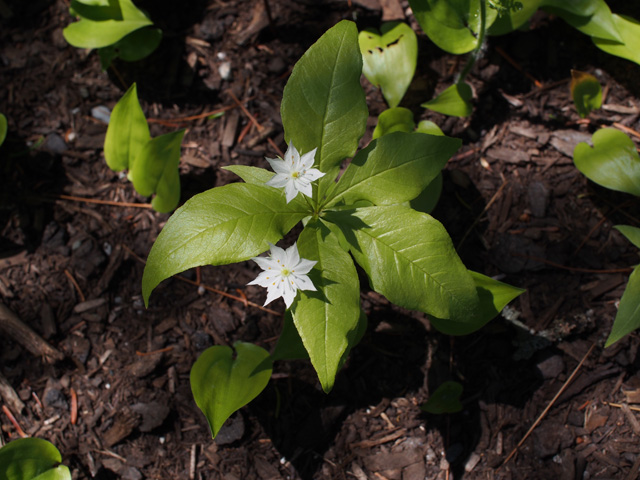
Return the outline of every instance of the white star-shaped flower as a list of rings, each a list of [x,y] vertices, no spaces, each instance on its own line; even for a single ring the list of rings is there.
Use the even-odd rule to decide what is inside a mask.
[[[317,262],[300,258],[296,243],[285,250],[270,243],[270,257],[256,257],[252,258],[263,270],[256,279],[248,283],[248,285],[258,285],[267,288],[267,298],[264,305],[268,304],[279,297],[283,297],[287,308],[292,304],[298,289],[316,291],[315,287],[307,275]]]
[[[286,152],[283,159],[278,157],[273,159],[265,158],[269,163],[276,174],[265,184],[273,187],[285,189],[286,202],[288,203],[296,197],[299,191],[305,195],[311,197],[312,193],[311,183],[326,174],[313,167],[314,159],[317,148],[301,156],[292,142]]]

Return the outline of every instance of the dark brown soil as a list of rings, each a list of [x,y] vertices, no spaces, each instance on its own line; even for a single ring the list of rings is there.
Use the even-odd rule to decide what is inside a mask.
[[[92,114],[94,107],[113,107],[131,81],[136,81],[154,135],[186,126],[180,167],[184,200],[199,192],[236,180],[219,167],[231,164],[266,165],[262,157],[276,153],[266,138],[285,148],[279,111],[283,87],[294,63],[323,32],[342,18],[357,18],[360,27],[379,25],[383,1],[307,1],[270,0],[271,24],[261,1],[141,2],[166,34],[160,49],[144,61],[101,72],[96,53],[74,49],[65,43],[61,31],[70,21],[66,1],[14,2],[0,32],[0,109],[9,119],[9,135],[1,150],[0,292],[3,303],[66,357],[59,362],[35,356],[5,334],[0,340],[0,370],[26,405],[15,419],[25,433],[55,442],[76,479],[405,479],[635,479],[640,469],[638,413],[619,404],[639,402],[639,339],[636,333],[603,350],[630,267],[638,262],[637,251],[611,226],[622,223],[639,226],[637,199],[608,191],[588,182],[573,166],[570,152],[599,126],[616,123],[639,130],[639,66],[601,53],[587,38],[558,20],[537,15],[531,30],[489,40],[485,54],[470,76],[477,98],[472,118],[449,118],[423,110],[418,105],[450,84],[463,62],[438,50],[420,33],[420,69],[404,104],[422,119],[430,119],[465,143],[446,168],[444,193],[434,215],[445,224],[468,267],[527,289],[503,314],[474,335],[450,339],[431,328],[424,315],[395,308],[363,284],[362,300],[370,326],[327,396],[307,362],[278,363],[270,385],[255,401],[232,417],[215,442],[191,396],[188,374],[198,354],[209,346],[243,340],[273,348],[282,317],[206,290],[205,285],[261,305],[265,292],[245,284],[257,274],[251,262],[185,273],[184,278],[202,283],[200,288],[179,279],[166,280],[153,295],[146,311],[139,292],[143,261],[168,216],[124,203],[144,203],[124,176],[107,169],[101,150],[107,126]],[[591,114],[589,123],[579,122],[568,89],[571,68],[594,73],[605,87],[605,108]],[[418,407],[446,379],[463,383],[463,412],[452,415],[427,415]],[[232,108],[218,119],[179,120],[234,105],[233,93],[262,127],[258,129],[240,108]],[[368,93],[372,125],[385,106],[380,93],[363,80]],[[503,463],[576,370],[576,374],[514,456]],[[1,440],[18,438],[16,427],[3,412]],[[219,68],[229,61],[230,79],[222,79]],[[73,395],[77,398],[77,422],[71,421]]]

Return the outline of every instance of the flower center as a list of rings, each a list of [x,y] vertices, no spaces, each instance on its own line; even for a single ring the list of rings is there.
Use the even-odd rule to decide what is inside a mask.
[[[298,178],[301,174],[302,173],[298,171],[294,171],[291,175],[292,178]]]
[[[281,273],[280,271],[281,276],[286,277],[288,277],[290,275],[291,271],[286,268],[282,268]]]

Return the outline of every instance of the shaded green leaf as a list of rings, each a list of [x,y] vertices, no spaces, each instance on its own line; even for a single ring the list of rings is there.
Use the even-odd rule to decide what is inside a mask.
[[[481,25],[480,10],[480,2],[485,0],[409,0],[409,3],[420,26],[430,39],[440,48],[452,54],[461,54],[469,52],[477,47]],[[491,25],[497,17],[497,11],[493,9],[486,9],[486,26]]]
[[[316,165],[326,175],[319,180],[320,194],[335,180],[341,160],[355,154],[359,140],[365,132],[368,113],[364,91],[360,84],[362,61],[357,38],[358,33],[355,24],[349,21],[341,21],[325,33],[315,44],[310,47],[296,64],[284,89],[281,112],[287,143],[292,142],[302,154],[317,148]]]
[[[351,246],[351,253],[368,275],[372,288],[392,302],[402,307],[421,311],[439,318],[462,323],[471,321],[479,300],[473,278],[461,262],[445,229],[439,222],[428,215],[403,206],[368,207],[326,213],[325,218],[340,227]]]
[[[117,42],[114,46],[117,50],[118,57],[125,61],[132,62],[137,61],[150,55],[160,44],[162,37],[162,32],[159,28],[146,27],[134,31]]]
[[[136,83],[134,83],[117,103],[112,112],[104,143],[105,160],[111,170],[120,171],[129,168],[136,158],[141,150],[151,139],[147,122],[138,100]]]
[[[48,441],[37,438],[25,438],[12,441],[0,449],[0,480],[32,480],[36,478],[40,480],[71,480],[71,476],[67,467],[59,465],[62,460],[60,453],[56,447]]]
[[[610,128],[603,128],[594,133],[592,138],[593,148],[583,141],[576,146],[573,153],[575,166],[588,178],[594,182],[611,189],[640,196],[640,159],[633,141],[623,133],[616,129]]]
[[[113,20],[122,20],[123,18],[119,0],[103,0],[94,2],[90,2],[77,0],[72,0],[70,4],[70,9],[74,15],[90,20],[96,21]]]
[[[259,346],[237,341],[234,345],[235,353],[229,346],[213,346],[204,351],[193,365],[190,375],[190,380],[192,392],[197,405],[207,418],[213,437],[217,435],[224,422],[235,412],[259,395],[266,386],[271,376],[272,368],[272,363],[268,352]]]
[[[439,173],[453,153],[459,148],[461,141],[455,138],[415,133],[394,132],[380,137],[356,155],[339,181],[328,206],[335,205],[340,203],[351,204],[359,200],[367,200],[376,205],[386,205],[395,204],[411,200],[418,196]]]
[[[480,302],[471,317],[462,322],[453,322],[450,320],[441,320],[437,318],[430,318],[430,322],[441,332],[450,335],[465,335],[473,332],[479,329],[499,314],[506,305],[518,296],[522,294],[525,290],[509,285],[473,271],[469,271],[476,287],[476,291]]]
[[[185,130],[180,130],[153,138],[146,143],[139,152],[130,168],[129,177],[138,193],[144,196],[156,195],[152,201],[153,208],[157,211],[165,213],[175,209],[180,199],[180,181],[178,168],[180,160],[180,149]]]
[[[441,171],[427,186],[418,196],[409,202],[409,206],[418,212],[429,213],[435,208],[439,200],[443,186],[443,177]]]
[[[470,102],[473,96],[471,87],[466,83],[461,83],[453,84],[442,92],[435,98],[420,105],[423,107],[446,115],[464,117],[470,115],[473,110]]]
[[[283,319],[283,325],[282,330],[275,348],[272,354],[273,361],[282,360],[309,359],[309,355],[295,326],[292,315],[291,310],[286,310]]]
[[[574,104],[579,114],[582,118],[586,117],[591,111],[600,108],[602,103],[602,90],[599,81],[592,75],[588,73],[575,70],[571,70],[572,79],[570,88]]]
[[[349,340],[354,338],[357,330],[360,316],[360,287],[357,273],[351,257],[342,249],[336,236],[320,221],[311,221],[306,225],[297,242],[300,256],[318,262],[309,275],[317,291],[301,291],[297,300],[292,307],[294,323],[317,374],[324,391],[329,392],[332,388],[344,354],[350,346]]]
[[[526,0],[521,2],[522,4],[522,9],[505,11],[499,15],[486,32],[490,35],[503,35],[514,31],[524,26],[542,4],[544,0]]]
[[[544,0],[542,3],[544,10],[563,19],[570,25],[583,33],[592,37],[598,37],[612,42],[619,43],[623,42],[610,9],[604,0],[581,0],[577,1],[557,0]]]
[[[276,244],[298,221],[310,214],[308,205],[299,197],[287,204],[282,190],[264,186],[236,183],[215,188],[192,197],[171,216],[152,247],[145,268],[142,281],[143,297],[147,305],[150,293],[161,281],[190,268],[203,265],[221,265],[247,260],[267,250],[269,242]]]
[[[374,85],[381,88],[384,97],[390,107],[397,106],[406,92],[413,78],[416,68],[418,51],[417,38],[413,30],[407,24],[400,22],[386,22],[381,27],[380,32],[374,29],[370,29],[360,32],[358,37],[360,48],[363,58],[363,75]]]
[[[623,43],[598,37],[592,37],[592,40],[597,47],[608,53],[631,61],[640,64],[640,22],[634,18],[623,15],[612,14],[616,29],[618,31]]]
[[[613,324],[612,329],[605,343],[605,348],[610,346],[628,334],[640,327],[640,267],[636,267],[630,275],[629,280],[619,304],[618,311]]]
[[[0,114],[0,146],[3,144],[7,134],[8,126],[6,116],[1,113]]]
[[[463,387],[460,383],[453,381],[446,381],[439,386],[430,396],[428,400],[420,408],[424,411],[432,414],[455,413],[460,412],[463,408],[460,399],[463,392]]]
[[[617,229],[617,230],[621,232],[630,242],[638,248],[640,248],[640,228],[635,227],[626,225],[618,225],[613,227]]]

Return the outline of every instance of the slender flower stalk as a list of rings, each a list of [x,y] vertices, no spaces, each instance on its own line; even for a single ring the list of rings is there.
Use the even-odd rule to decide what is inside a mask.
[[[256,257],[252,258],[263,270],[256,279],[248,283],[248,285],[258,285],[267,288],[267,298],[264,305],[268,304],[279,297],[283,298],[288,309],[291,305],[298,290],[317,291],[313,283],[307,275],[317,262],[301,258],[298,252],[297,243],[285,250],[270,243],[270,257]]]
[[[286,202],[288,203],[296,197],[299,192],[301,192],[308,197],[312,197],[312,190],[311,183],[326,174],[313,167],[316,148],[306,153],[301,156],[293,144],[294,143],[290,143],[283,159],[278,157],[273,159],[265,158],[269,163],[276,174],[265,184],[273,187],[285,189]]]

